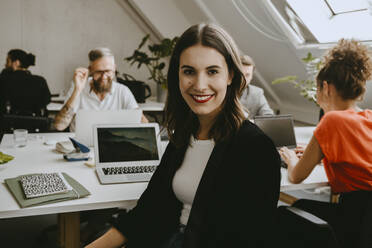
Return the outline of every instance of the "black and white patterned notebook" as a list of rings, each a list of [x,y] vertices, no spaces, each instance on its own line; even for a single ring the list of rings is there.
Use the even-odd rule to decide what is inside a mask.
[[[72,189],[70,185],[66,181],[61,173],[44,173],[42,174],[27,175],[21,177],[21,184],[26,197],[27,198],[32,198],[60,193],[64,193]]]

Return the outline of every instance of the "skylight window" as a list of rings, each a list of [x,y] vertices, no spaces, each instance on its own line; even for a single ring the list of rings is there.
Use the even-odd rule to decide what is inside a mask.
[[[342,38],[352,38],[363,41],[372,41],[372,14],[370,9],[369,2],[372,6],[372,0],[313,0],[309,1],[293,0],[286,0],[287,4],[294,12],[301,21],[303,25],[307,28],[319,43],[329,43],[336,42]]]
[[[364,11],[368,10],[368,5],[366,1],[367,0],[351,0],[353,1],[347,0],[324,0],[333,13],[335,15],[353,12],[360,11]]]

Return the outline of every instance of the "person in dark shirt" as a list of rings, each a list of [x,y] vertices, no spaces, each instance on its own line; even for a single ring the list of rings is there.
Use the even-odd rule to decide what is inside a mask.
[[[46,115],[46,107],[49,102],[50,104],[51,95],[46,81],[43,77],[36,75],[32,75],[28,68],[30,66],[35,65],[35,56],[32,54],[19,49],[13,49],[8,52],[5,67],[0,74],[0,109],[1,113],[25,115],[35,115],[42,116]]]

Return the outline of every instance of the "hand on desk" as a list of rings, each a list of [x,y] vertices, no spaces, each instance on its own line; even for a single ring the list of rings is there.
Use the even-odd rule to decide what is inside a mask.
[[[295,151],[296,150],[291,150],[286,147],[282,147],[281,149],[280,147],[279,153],[280,155],[287,165],[295,166],[299,160],[299,158]],[[301,155],[302,157],[302,152]]]
[[[306,148],[306,145],[302,144],[300,145],[298,145],[294,150],[298,158],[301,159]]]

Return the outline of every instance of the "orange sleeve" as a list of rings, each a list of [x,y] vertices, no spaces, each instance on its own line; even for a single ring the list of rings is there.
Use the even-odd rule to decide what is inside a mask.
[[[323,116],[323,117],[314,132],[314,135],[319,144],[324,155],[328,160],[330,162],[337,160],[341,151],[339,145],[341,141],[342,136],[339,135],[342,129],[343,121],[341,116],[336,112],[330,112]]]

